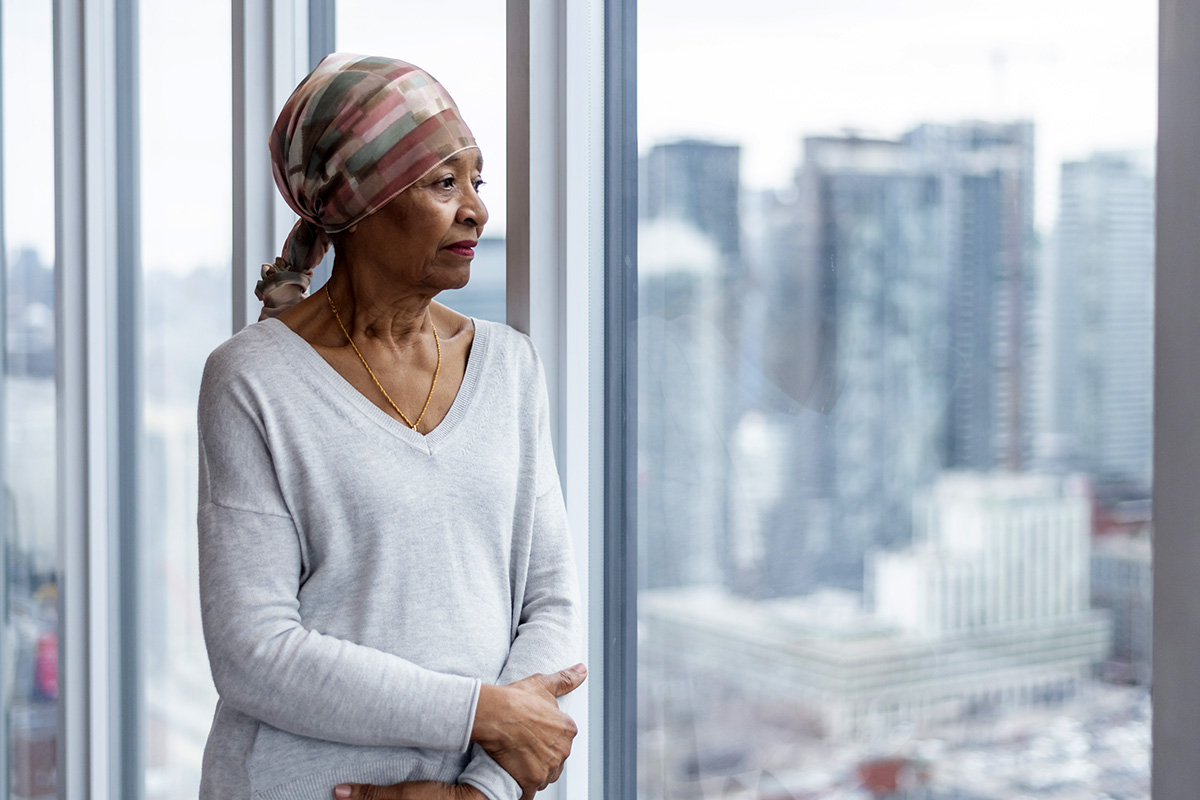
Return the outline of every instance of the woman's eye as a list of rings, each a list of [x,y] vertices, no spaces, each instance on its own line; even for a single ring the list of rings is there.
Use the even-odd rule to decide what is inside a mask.
[[[448,189],[453,188],[455,179],[452,177],[447,177],[440,180],[439,183],[440,187]]]
[[[474,188],[477,193],[486,183],[486,182],[481,179],[476,179],[473,183]]]

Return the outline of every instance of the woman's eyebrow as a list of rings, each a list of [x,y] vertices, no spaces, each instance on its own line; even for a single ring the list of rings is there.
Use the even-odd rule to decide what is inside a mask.
[[[442,163],[448,165],[456,165],[462,162],[465,154],[458,153],[445,159]],[[483,167],[483,158],[482,154],[477,154],[475,162],[475,169],[478,171],[482,171]]]

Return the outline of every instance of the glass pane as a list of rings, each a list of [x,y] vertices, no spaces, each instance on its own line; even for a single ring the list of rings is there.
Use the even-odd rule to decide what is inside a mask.
[[[501,0],[470,0],[454,5],[454,18],[469,21],[469,32],[457,31],[444,13],[434,13],[434,7],[421,8],[388,0],[338,0],[336,7],[336,38],[338,51],[399,58],[423,68],[446,87],[475,136],[485,160],[482,195],[491,217],[476,249],[467,287],[441,293],[436,300],[468,316],[505,322],[505,248],[506,212],[505,200],[506,110],[506,36],[505,3]]]
[[[0,252],[4,288],[3,325],[5,369],[1,375],[0,422],[3,426],[0,507],[0,741],[1,798],[27,800],[57,797],[57,711],[57,521],[54,240],[52,30],[50,4],[4,1],[0,6],[0,76],[2,80],[2,139],[3,229]]]
[[[196,402],[205,358],[231,331],[232,174],[231,151],[231,5],[142,3],[140,9],[140,101],[143,404],[141,498],[143,586],[141,595],[145,690],[146,800],[193,800],[197,796],[202,755],[217,698],[211,682],[199,612],[196,516],[197,463]]]
[[[638,383],[639,667],[639,796],[646,798],[1149,798],[1151,402],[1157,10],[1145,4],[918,1],[901,4],[747,1],[732,18],[725,3],[638,2],[640,183]]]

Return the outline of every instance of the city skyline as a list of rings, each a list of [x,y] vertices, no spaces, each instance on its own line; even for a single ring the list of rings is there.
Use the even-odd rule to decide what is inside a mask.
[[[1032,123],[921,123],[893,137],[810,136],[787,191],[741,191],[741,147],[693,137],[657,145],[641,157],[638,288],[639,780],[650,797],[788,797],[801,790],[854,799],[862,776],[884,754],[920,774],[929,798],[958,797],[966,787],[989,787],[978,796],[1072,798],[1115,785],[1140,798],[1148,777],[1149,524],[1136,542],[1113,530],[1114,501],[1145,500],[1149,488],[1132,474],[1149,455],[1148,415],[1126,401],[1151,392],[1142,357],[1154,320],[1150,304],[1126,302],[1152,288],[1152,175],[1124,167],[1147,157],[1096,152],[1063,164],[1061,235],[1040,242],[1031,216],[1037,129]],[[1073,376],[1101,367],[1115,403],[1090,415],[1120,457],[1048,461],[1043,456]],[[1036,757],[1026,735],[1007,735],[1053,713],[1057,732],[1038,747],[1059,751],[1032,779],[1009,761]],[[1058,341],[1078,339],[1081,365],[1055,374],[1045,354],[1076,352]],[[1123,494],[1113,496],[1106,483],[1124,471]],[[1108,736],[1135,745],[1123,758]],[[1093,550],[1101,535],[1113,548]]]

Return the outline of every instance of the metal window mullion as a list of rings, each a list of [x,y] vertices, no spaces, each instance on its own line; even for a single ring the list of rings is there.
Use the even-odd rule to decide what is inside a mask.
[[[1196,298],[1200,296],[1200,271],[1196,267],[1196,254],[1200,249],[1200,230],[1196,225],[1196,198],[1200,196],[1200,162],[1195,157],[1195,134],[1200,128],[1200,100],[1194,88],[1200,83],[1200,4],[1187,0],[1161,0],[1159,27],[1159,120],[1157,149],[1154,408],[1154,517],[1152,793],[1157,800],[1194,797],[1200,781],[1200,760],[1195,758],[1195,733],[1200,727],[1200,684],[1194,679],[1200,666],[1200,602],[1194,589],[1196,566],[1200,561],[1200,538],[1195,531],[1200,514],[1200,494],[1195,491],[1197,466],[1200,462],[1200,372],[1195,369],[1195,353],[1200,341],[1200,316],[1196,312]]]
[[[336,0],[308,0],[308,35],[307,68],[311,71],[324,56],[336,51]]]
[[[279,111],[298,83],[309,71],[309,0],[269,0],[272,7],[271,46],[272,62],[271,66],[272,94],[265,112],[266,132],[270,132]],[[263,135],[257,142],[252,142],[265,157],[266,169],[259,174],[266,182],[273,212],[273,248],[260,262],[271,260],[280,252],[284,239],[297,220],[296,214],[288,207],[274,186],[267,143],[267,135]],[[259,310],[255,307],[255,320]]]
[[[604,644],[603,797],[637,797],[636,613],[637,537],[636,499],[637,248],[636,21],[636,0],[607,0],[604,23],[604,216],[605,220],[604,291]]]
[[[82,276],[85,268],[84,244],[86,210],[83,169],[83,19],[77,4],[65,0],[56,0],[53,17],[55,194],[55,294],[57,423],[58,555],[58,619],[59,741],[57,748],[58,797],[81,798],[88,796],[89,764],[88,707],[87,560],[86,379],[84,293],[67,278],[68,271]]]
[[[580,727],[572,758],[550,796],[582,800],[597,793],[602,691],[600,603],[600,551],[589,534],[600,529],[599,457],[602,371],[595,353],[602,331],[600,276],[603,220],[601,196],[602,134],[596,122],[602,114],[602,0],[572,3],[555,0],[509,0],[507,11],[508,206],[506,299],[508,323],[532,336],[543,362],[550,400],[552,433],[575,549],[588,631],[585,658],[592,670],[590,680],[573,694],[568,704]]]
[[[336,52],[336,0],[308,0],[308,43],[306,68],[310,71],[315,68],[322,58],[331,53]],[[315,290],[324,285],[331,275],[335,254],[331,248],[320,263],[315,267],[310,291]]]
[[[84,288],[87,390],[87,519],[89,678],[90,798],[118,796],[115,746],[119,733],[112,723],[120,706],[115,701],[115,640],[119,627],[116,564],[117,503],[112,491],[112,478],[116,477],[115,450],[116,385],[113,371],[116,361],[115,265],[116,261],[115,199],[115,144],[113,8],[111,0],[84,1],[84,113],[85,271],[81,283]]]
[[[261,150],[269,129],[266,117],[271,94],[269,40],[271,13],[267,4],[250,0],[232,0],[232,134],[233,142],[232,263],[232,334],[253,320],[253,288],[258,275],[251,267],[268,258],[271,235],[271,216],[270,197],[260,176],[266,160]]]
[[[116,709],[115,657],[119,618],[115,591],[117,510],[115,457],[116,361],[116,254],[114,10],[111,1],[58,0],[54,7],[56,266],[56,376],[58,411],[60,701],[59,797],[106,798],[118,791]]]
[[[530,196],[530,108],[529,63],[530,33],[529,26],[530,0],[508,0],[506,7],[506,108],[507,177],[506,280],[506,323],[519,330],[529,332],[530,232],[529,212]]]
[[[559,425],[565,468],[564,493],[577,556],[585,629],[584,661],[594,670],[571,707],[580,731],[561,781],[560,797],[577,800],[603,796],[602,770],[603,676],[603,542],[598,533],[603,530],[602,460],[603,454],[603,330],[604,132],[599,122],[603,117],[603,0],[580,0],[561,4],[557,35],[559,71],[557,94],[560,144],[557,161],[561,217],[560,221],[561,257],[555,265],[561,279],[557,318],[560,326],[561,360]]]
[[[280,252],[283,241],[295,218],[274,187],[267,141],[278,110],[297,83],[308,71],[309,42],[308,3],[303,0],[233,0],[232,16],[233,178],[232,333],[257,320],[261,307],[253,294],[261,264],[272,261]]]
[[[6,625],[10,618],[8,581],[9,569],[9,540],[13,529],[10,523],[11,504],[8,497],[7,456],[7,429],[9,424],[6,386],[0,386],[0,419],[5,435],[0,441],[0,625]],[[3,156],[5,135],[3,105],[3,68],[0,66],[0,297],[4,301],[0,305],[0,382],[8,380],[8,284],[7,279],[8,269],[5,207],[3,193],[6,164]],[[10,734],[8,720],[11,697],[0,695],[0,779],[2,787],[9,785],[8,743]],[[6,667],[7,659],[0,658],[0,687],[12,686]],[[3,10],[0,8],[0,65],[3,65],[5,24]]]
[[[109,537],[118,550],[115,560],[116,649],[111,661],[116,672],[114,712],[112,721],[115,794],[125,800],[141,800],[145,795],[146,739],[144,648],[141,623],[145,580],[142,555],[143,527],[141,510],[143,418],[142,375],[142,267],[140,239],[140,115],[138,0],[114,0],[113,23],[115,130],[114,164],[115,272],[116,375],[115,380],[116,467],[111,474],[117,500],[114,533]]]

